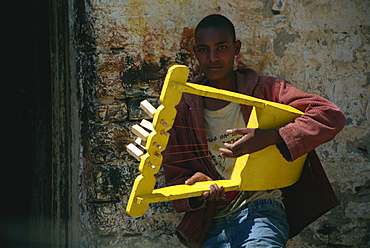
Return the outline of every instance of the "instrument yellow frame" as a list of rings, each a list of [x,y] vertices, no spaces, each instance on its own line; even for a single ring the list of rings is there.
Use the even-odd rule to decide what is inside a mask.
[[[245,105],[254,106],[247,127],[252,128],[271,129],[293,121],[296,117],[300,116],[302,112],[290,106],[264,100],[233,92],[187,82],[189,70],[186,66],[176,65],[170,68],[165,79],[160,97],[161,104],[157,110],[153,109],[153,121],[150,133],[144,137],[146,141],[145,148],[148,153],[137,156],[140,161],[139,170],[141,174],[135,179],[126,210],[132,216],[141,216],[146,212],[150,203],[160,202],[199,196],[205,191],[209,190],[210,185],[214,183],[224,187],[225,191],[240,190],[248,191],[267,190],[286,187],[292,185],[299,179],[306,158],[306,154],[292,162],[287,162],[282,156],[275,145],[266,148],[260,151],[237,158],[230,180],[225,180],[198,182],[192,185],[178,185],[154,189],[156,181],[155,174],[159,171],[162,161],[161,153],[165,150],[169,138],[168,131],[172,126],[177,112],[175,107],[179,102],[183,92],[234,102]],[[129,151],[135,146],[130,144]]]

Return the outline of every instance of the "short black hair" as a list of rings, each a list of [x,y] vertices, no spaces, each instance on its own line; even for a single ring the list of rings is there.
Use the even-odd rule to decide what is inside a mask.
[[[236,42],[235,28],[233,24],[229,19],[222,15],[218,14],[213,14],[208,16],[207,16],[200,21],[196,27],[194,34],[194,38],[195,37],[198,31],[198,30],[208,28],[214,27],[215,28],[226,28],[230,31],[234,42],[235,40]]]

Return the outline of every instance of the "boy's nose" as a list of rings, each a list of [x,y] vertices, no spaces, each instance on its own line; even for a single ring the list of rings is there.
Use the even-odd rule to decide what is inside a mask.
[[[209,61],[213,61],[218,60],[218,55],[216,51],[212,50],[210,50],[208,56]]]

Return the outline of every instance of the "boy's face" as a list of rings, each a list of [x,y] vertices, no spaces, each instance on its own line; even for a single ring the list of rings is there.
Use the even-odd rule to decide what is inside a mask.
[[[198,30],[195,37],[195,43],[194,50],[196,57],[199,62],[202,71],[207,77],[211,82],[217,82],[221,83],[229,79],[233,76],[234,57],[239,53],[241,45],[240,41],[234,41],[230,31],[226,28],[216,28],[212,27]]]

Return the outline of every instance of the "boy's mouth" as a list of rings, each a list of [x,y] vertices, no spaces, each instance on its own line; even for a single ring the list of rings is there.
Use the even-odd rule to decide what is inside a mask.
[[[206,66],[206,69],[209,70],[218,70],[222,68],[222,66],[220,65],[214,65],[210,66]]]

